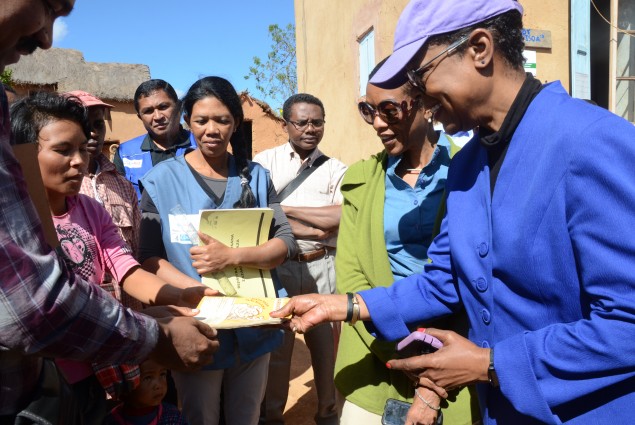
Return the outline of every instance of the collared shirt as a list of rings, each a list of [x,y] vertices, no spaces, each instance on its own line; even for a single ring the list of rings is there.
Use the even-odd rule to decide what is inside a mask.
[[[181,148],[186,148],[190,146],[192,142],[190,139],[190,132],[182,128],[181,128],[178,134],[177,139],[173,145],[166,149],[162,149],[155,144],[148,133],[141,144],[141,151],[146,152],[150,152],[152,164],[154,166],[161,162],[174,157],[177,150]],[[125,167],[118,151],[113,158],[113,162],[117,170],[121,175],[125,175]]]
[[[340,190],[342,179],[346,170],[347,166],[337,159],[330,158],[303,182],[297,189],[280,203],[284,206],[309,207],[319,207],[333,205],[341,205],[343,200]],[[317,148],[303,161],[288,142],[280,146],[263,151],[254,157],[254,162],[258,162],[270,171],[272,180],[278,194],[302,171],[313,164],[316,159],[324,154]],[[336,247],[336,235],[322,241],[297,240],[301,252],[306,252],[321,248],[323,246]]]
[[[138,236],[141,217],[136,194],[131,183],[117,172],[114,164],[103,155],[99,155],[96,159],[98,166],[96,173],[84,176],[80,192],[98,201],[106,210],[110,214],[122,237],[132,249],[133,255],[137,256],[139,243]]]
[[[0,88],[0,383],[0,415],[11,415],[20,410],[29,399],[36,386],[41,368],[41,356],[58,357],[120,363],[125,361],[140,362],[148,356],[158,339],[157,322],[146,316],[135,314],[125,309],[108,294],[75,277],[46,243],[39,218],[29,196],[20,166],[12,152],[10,144],[10,125],[5,91]]]
[[[149,134],[146,136],[141,145],[141,151],[151,151],[152,165],[154,166],[167,159],[174,157],[176,151],[180,148],[186,148],[191,145],[190,136],[190,132],[182,128],[181,128],[178,134],[177,139],[173,145],[166,149],[162,149],[153,142]]]
[[[96,159],[97,163],[97,169],[95,174],[84,175],[80,192],[96,200],[104,207],[111,217],[121,236],[131,249],[134,257],[138,259],[139,235],[141,216],[137,196],[133,186],[128,180],[117,172],[114,164],[103,155],[99,155]],[[142,303],[122,291],[120,301],[127,307],[140,311],[143,307]],[[114,280],[109,272],[104,280],[109,281]]]
[[[396,174],[395,170],[403,157],[388,157],[385,181],[386,185],[384,208],[384,233],[388,255],[392,271],[395,278],[402,278],[417,273],[421,273],[426,262],[428,248],[431,242],[433,228],[444,192],[450,162],[449,141],[442,132],[430,161],[421,171],[413,188]]]

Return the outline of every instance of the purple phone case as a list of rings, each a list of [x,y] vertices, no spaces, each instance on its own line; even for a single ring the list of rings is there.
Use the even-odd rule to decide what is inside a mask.
[[[398,343],[396,348],[397,350],[397,354],[401,357],[411,357],[434,352],[443,346],[442,342],[436,338],[422,331],[415,331]]]

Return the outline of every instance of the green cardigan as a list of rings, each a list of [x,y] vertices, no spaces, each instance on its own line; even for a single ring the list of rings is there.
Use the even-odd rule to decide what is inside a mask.
[[[387,155],[384,151],[367,160],[363,160],[352,165],[345,174],[341,189],[344,199],[338,239],[336,260],[337,288],[339,293],[356,292],[378,286],[389,286],[394,280],[385,246],[384,231],[384,209],[386,165]],[[366,410],[379,415],[383,412],[386,399],[391,398],[412,402],[414,391],[412,383],[403,372],[387,369],[385,363],[395,357],[395,342],[379,341],[369,334],[361,321],[352,326],[343,325],[335,368],[335,385],[347,400]],[[472,401],[469,389],[465,388],[444,412],[444,422],[448,424],[473,424],[473,411],[478,419],[479,412],[475,396]],[[451,142],[451,155],[458,149]]]

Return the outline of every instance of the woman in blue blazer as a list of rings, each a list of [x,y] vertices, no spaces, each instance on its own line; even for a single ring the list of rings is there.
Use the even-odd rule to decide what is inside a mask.
[[[558,82],[544,85],[523,71],[522,7],[514,0],[413,0],[404,10],[395,34],[395,51],[370,83],[390,88],[409,79],[439,105],[435,116],[449,133],[478,127],[478,135],[454,156],[447,183],[447,212],[439,234],[428,251],[430,262],[422,273],[400,280],[388,288],[379,287],[356,294],[297,298],[277,314],[295,314],[290,326],[302,332],[323,320],[371,320],[366,327],[375,335],[394,341],[407,336],[409,325],[447,315],[464,308],[470,320],[469,340],[449,331],[427,330],[445,344],[437,353],[388,362],[387,367],[406,370],[419,376],[419,383],[446,396],[446,390],[476,382],[485,424],[531,424],[535,423],[602,424],[632,423],[635,412],[635,353],[632,342],[635,335],[635,195],[635,126],[597,106],[570,97]]]

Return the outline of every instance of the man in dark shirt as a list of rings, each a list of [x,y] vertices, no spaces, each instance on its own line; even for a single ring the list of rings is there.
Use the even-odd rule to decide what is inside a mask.
[[[114,157],[113,161],[118,172],[126,177],[134,185],[139,201],[141,197],[141,189],[138,181],[154,166],[162,161],[176,156],[183,155],[188,148],[196,148],[196,142],[190,137],[190,133],[180,125],[180,107],[178,98],[174,89],[169,83],[160,79],[152,79],[141,84],[137,89],[134,96],[134,104],[137,115],[148,132],[121,144]]]

